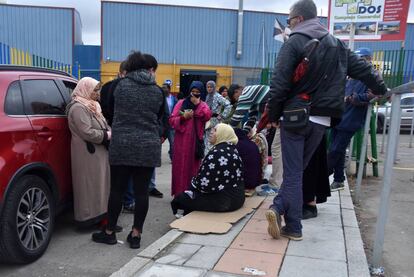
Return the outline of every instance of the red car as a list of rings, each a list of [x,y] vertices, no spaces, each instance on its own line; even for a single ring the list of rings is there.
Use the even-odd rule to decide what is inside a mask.
[[[72,198],[72,193],[70,159],[70,140],[71,136],[65,113],[65,109],[70,100],[70,95],[76,84],[76,80],[68,74],[59,71],[46,69],[29,67],[0,65],[0,262],[27,263],[34,261],[42,255],[47,248],[52,234],[54,223],[54,217],[65,203]]]

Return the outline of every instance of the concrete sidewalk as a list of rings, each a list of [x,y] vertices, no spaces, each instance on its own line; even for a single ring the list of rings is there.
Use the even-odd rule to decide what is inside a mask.
[[[311,277],[315,276],[322,277],[339,277],[343,276],[358,277],[370,276],[366,257],[348,185],[344,191],[332,193],[327,203],[318,205],[318,218],[302,221],[304,240],[298,242],[285,239],[274,240],[267,233],[267,223],[264,214],[272,200],[269,196],[254,213],[249,215],[233,226],[229,233],[222,235],[199,235],[183,233],[176,230],[172,230],[159,240],[144,250],[121,269],[110,276],[117,277],[141,276],[145,277],[164,276],[191,277],[202,276],[209,277],[252,276]]]

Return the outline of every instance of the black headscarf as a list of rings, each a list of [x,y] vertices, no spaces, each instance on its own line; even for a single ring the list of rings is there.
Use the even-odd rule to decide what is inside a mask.
[[[202,82],[198,81],[193,81],[190,86],[189,93],[190,93],[186,99],[184,101],[182,105],[181,110],[182,111],[189,109],[194,110],[197,108],[197,105],[194,105],[191,100],[191,93],[192,89],[196,88],[197,89],[200,91],[200,94],[203,90],[204,86]]]

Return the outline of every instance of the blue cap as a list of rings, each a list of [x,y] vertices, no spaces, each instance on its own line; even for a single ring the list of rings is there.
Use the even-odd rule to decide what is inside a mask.
[[[355,51],[355,55],[356,54],[362,57],[365,56],[373,57],[372,56],[372,50],[368,48],[362,47],[363,48],[359,48]]]

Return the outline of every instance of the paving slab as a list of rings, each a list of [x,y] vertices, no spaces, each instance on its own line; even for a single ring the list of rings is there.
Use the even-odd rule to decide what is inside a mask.
[[[341,198],[341,208],[344,209],[349,209],[354,210],[354,205],[352,199],[352,197],[350,196],[341,195],[340,200]]]
[[[182,265],[194,255],[201,247],[200,245],[191,244],[175,243],[171,248],[167,249],[165,253],[162,253],[160,258],[156,260],[157,263],[164,264],[178,265]]]
[[[322,213],[326,213],[339,214],[337,215],[341,214],[340,204],[329,204],[325,203],[323,204],[319,204],[317,205],[318,213],[320,212]]]
[[[266,219],[260,219],[252,218],[245,226],[243,229],[243,232],[267,234],[267,231],[268,223]]]
[[[211,271],[207,273],[204,277],[245,277],[245,275],[232,274],[228,273],[213,271]]]
[[[303,257],[291,256],[285,256],[279,275],[279,277],[339,277],[348,277],[347,271],[347,267],[346,262],[336,261],[332,261],[317,259]]]
[[[348,267],[349,277],[370,277],[369,270],[367,260],[364,250],[363,243],[360,232],[359,228],[345,227],[344,229],[345,235],[346,249],[348,261]]]
[[[338,192],[331,192],[331,197],[328,197],[326,204],[327,203],[328,204],[340,204],[340,197]]]
[[[283,254],[266,253],[262,252],[249,251],[238,249],[228,249],[218,263],[214,269],[215,271],[219,271],[242,275],[252,275],[244,271],[245,268],[250,268],[258,270],[266,273],[261,276],[269,276],[276,277],[283,259]]]
[[[224,247],[206,246],[204,246],[188,260],[184,263],[184,266],[194,267],[207,269],[211,269],[214,267],[226,250],[226,248]]]
[[[341,215],[339,214],[331,213],[319,212],[318,210],[318,215],[316,218],[312,218],[304,220],[302,220],[302,223],[306,222],[307,224],[311,224],[329,226],[336,226],[341,227],[342,225]]]
[[[145,269],[141,272],[136,274],[134,277],[167,277],[165,276],[172,277],[201,277],[205,275],[207,270],[192,268],[169,265],[154,263],[153,265]]]
[[[350,227],[357,228],[359,227],[355,213],[355,211],[354,210],[346,209],[342,209],[342,214],[343,226],[346,227]]]
[[[196,234],[184,234],[179,240],[179,242],[184,243],[195,244],[209,246],[228,247],[232,243],[234,239],[246,224],[252,215],[247,215],[246,217],[235,224],[233,226],[229,232],[225,234],[219,234],[221,235],[213,234],[202,235]]]
[[[283,238],[276,240],[272,238],[267,234],[243,232],[239,234],[230,247],[230,248],[237,249],[247,250],[261,252],[283,254],[285,253],[288,243],[288,239]]]
[[[183,232],[173,229],[172,229],[164,235],[142,251],[138,254],[139,257],[150,258],[150,259],[154,258],[157,254],[169,245],[169,244],[173,242],[182,235],[183,235]]]
[[[151,259],[138,257],[134,257],[133,259],[117,271],[110,275],[110,277],[127,277],[132,276],[142,268],[146,265],[151,262]]]
[[[344,236],[342,227],[317,225],[317,223],[309,223],[306,221],[302,221],[303,227],[303,241],[291,241],[286,253],[287,255],[311,258],[338,261],[346,261],[346,257]]]

